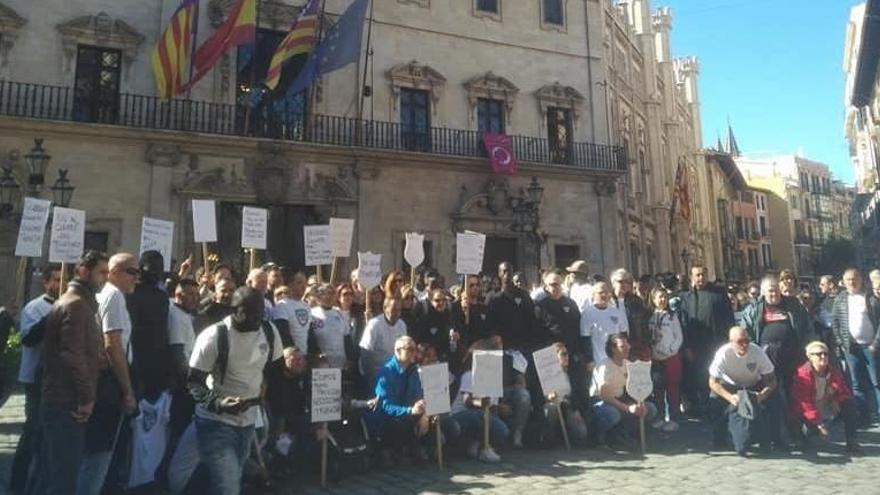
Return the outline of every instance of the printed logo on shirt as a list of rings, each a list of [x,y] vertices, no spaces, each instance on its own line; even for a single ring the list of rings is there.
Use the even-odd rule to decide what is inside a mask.
[[[486,319],[486,315],[484,314],[482,314],[480,315],[482,320],[485,321]]]
[[[143,410],[143,425],[144,431],[149,432],[156,424],[158,420],[158,414],[156,410],[151,408],[147,408]]]
[[[612,323],[616,325],[619,321],[619,317],[615,316],[610,316],[609,318]]]
[[[310,314],[308,310],[304,309],[296,309],[294,312],[297,322],[302,326],[306,325],[308,322]]]
[[[565,313],[569,313],[570,311],[570,307],[566,306],[562,308]]]
[[[522,302],[522,298],[520,297],[515,297],[514,300],[517,305],[520,305]]]
[[[325,327],[325,322],[322,320],[318,319],[314,321],[315,328],[318,329],[323,329],[324,325]]]
[[[747,369],[751,372],[753,372],[755,371],[757,367],[757,363],[755,362],[750,362],[746,364]]]
[[[258,347],[260,353],[264,355],[268,354],[269,350],[269,348],[268,343],[264,342],[261,342]]]
[[[431,334],[432,335],[436,335],[436,334],[438,330],[436,327],[432,327],[429,331]]]

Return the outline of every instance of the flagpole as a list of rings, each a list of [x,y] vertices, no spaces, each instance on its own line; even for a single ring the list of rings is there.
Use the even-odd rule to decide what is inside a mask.
[[[200,0],[195,0],[194,15],[192,34],[192,40],[190,49],[189,68],[189,72],[188,81],[192,80],[194,69],[194,60],[196,51],[200,11]],[[187,89],[186,99],[187,101],[191,100],[192,87],[190,85]]]
[[[306,118],[310,113],[313,118],[315,114],[314,108],[316,101],[315,81],[320,73],[320,59],[316,57],[316,68],[315,75],[306,91],[306,99],[307,107],[304,113],[304,122],[307,133],[309,127],[308,123],[310,119]],[[321,0],[321,11],[318,24],[316,42],[309,56],[313,58],[320,46],[322,41],[326,14],[326,0]]]
[[[373,23],[373,13],[374,1],[370,0],[369,19],[367,34],[367,45],[364,59],[363,80],[358,89],[359,98],[358,119],[362,121],[363,117],[365,98],[364,88],[366,85],[367,72],[370,62],[371,64],[372,52],[371,39]]]
[[[260,12],[261,0],[256,0],[255,11],[254,41],[253,46],[253,50],[250,62],[251,66],[250,75],[249,91],[248,100],[246,104],[246,108],[244,134],[246,137],[249,133],[252,108],[250,104],[252,100],[252,93],[256,90],[254,86],[255,82],[256,64],[258,44],[258,33],[260,17]]]

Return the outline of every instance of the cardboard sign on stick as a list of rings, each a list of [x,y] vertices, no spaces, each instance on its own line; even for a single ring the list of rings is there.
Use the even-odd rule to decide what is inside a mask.
[[[312,225],[303,227],[304,233],[305,265],[310,266],[330,265],[333,261],[330,225]]]
[[[503,351],[498,350],[496,351],[474,351],[473,356],[473,396],[480,398],[486,397],[495,398],[503,397],[502,365],[503,367]]]
[[[242,220],[241,247],[247,249],[256,249],[265,250],[267,246],[267,233],[268,213],[267,209],[245,206],[242,211]]]
[[[342,404],[342,394],[341,369],[325,369],[317,368],[312,370],[312,387],[311,420],[314,423],[341,420]]]
[[[363,253],[359,251],[358,256],[359,263],[358,268],[358,279],[363,287],[368,291],[381,283],[382,274],[381,265],[381,261],[382,255],[369,252]]]
[[[568,376],[562,368],[558,355],[556,346],[552,345],[546,348],[538,350],[533,353],[534,362],[540,383],[545,396],[554,391],[560,398],[571,393],[571,386]]]
[[[331,239],[333,251],[332,257],[348,257],[350,253],[354,228],[354,219],[331,218],[329,223],[331,234]]]
[[[213,200],[192,200],[193,225],[194,241],[198,243],[213,242],[217,242],[217,233],[215,203]]]
[[[406,240],[404,252],[404,258],[411,267],[416,267],[422,264],[425,258],[424,245],[424,235],[416,233],[406,233],[405,236]]]
[[[425,415],[432,416],[450,412],[449,377],[448,367],[447,363],[440,363],[432,365],[420,366],[419,372],[426,408]]]
[[[84,251],[85,217],[85,211],[67,208],[55,207],[53,211],[53,216],[49,252],[49,262],[54,263],[78,263]]]
[[[653,392],[653,384],[651,374],[651,361],[633,361],[635,362],[626,361],[627,374],[626,391],[629,396],[638,402],[643,402]]]
[[[163,257],[164,267],[165,271],[170,271],[172,258],[174,222],[146,217],[143,217],[142,224],[140,245],[140,249],[139,253],[152,250],[158,251]]]
[[[482,269],[486,237],[484,234],[474,233],[458,233],[456,236],[456,272],[461,275],[476,274],[480,273]]]
[[[51,206],[51,201],[29,197],[25,197],[22,213],[22,216],[14,256],[31,257],[38,257],[42,256],[42,247],[45,234],[45,229]]]

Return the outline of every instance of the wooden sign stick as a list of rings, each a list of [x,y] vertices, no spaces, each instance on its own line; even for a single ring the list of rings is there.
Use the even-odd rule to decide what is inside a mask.
[[[251,248],[250,250],[249,248],[249,269],[252,270],[256,268],[257,261],[256,250],[255,248]]]
[[[567,450],[571,450],[571,446],[567,430],[566,419],[563,414],[562,406],[560,402],[556,402],[556,406],[561,428],[563,439]]]
[[[490,441],[490,421],[491,417],[490,410],[490,401],[486,400],[483,404],[483,441],[484,449],[488,449],[491,448]]]
[[[337,270],[338,258],[334,256],[333,261],[331,268],[330,283],[331,285],[335,284],[336,274],[337,276]]]
[[[444,469],[443,462],[443,450],[441,429],[440,420],[440,415],[434,416],[436,436],[436,449],[438,466],[441,471]]]
[[[410,271],[410,284],[413,289],[415,289],[416,283],[416,267],[411,266]]]
[[[67,278],[67,263],[61,262],[60,274],[59,297],[66,292],[66,286],[68,281]]]
[[[325,422],[322,427],[323,430],[321,450],[321,486],[324,487],[326,486],[327,474],[327,467],[328,447],[327,443],[329,434],[328,424]]]
[[[207,243],[203,241],[202,246],[202,256],[203,266],[205,273],[210,273],[209,260],[209,252]]]
[[[645,454],[646,450],[645,424],[644,415],[640,416],[639,425],[640,434],[641,450],[642,454]],[[644,407],[644,403],[640,401],[639,406]]]

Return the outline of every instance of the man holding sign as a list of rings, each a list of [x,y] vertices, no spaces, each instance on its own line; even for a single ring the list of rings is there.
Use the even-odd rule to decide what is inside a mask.
[[[423,437],[428,431],[428,417],[425,413],[425,406],[420,379],[416,364],[417,352],[415,341],[411,337],[404,336],[397,339],[394,344],[394,355],[380,371],[376,379],[375,394],[378,401],[376,413],[371,416],[372,431],[381,438],[383,461],[389,468],[393,463],[393,452],[399,450],[400,460],[407,462],[407,451],[420,452],[418,438]]]
[[[595,399],[592,409],[596,419],[597,436],[600,443],[606,442],[610,434],[615,433],[616,440],[628,447],[634,447],[632,440],[638,424],[637,420],[643,417],[649,421],[658,412],[652,403],[638,403],[625,392],[628,373],[626,362],[629,357],[630,345],[626,334],[616,334],[609,337],[605,346],[605,352],[608,357],[600,363],[593,374],[590,395]]]

